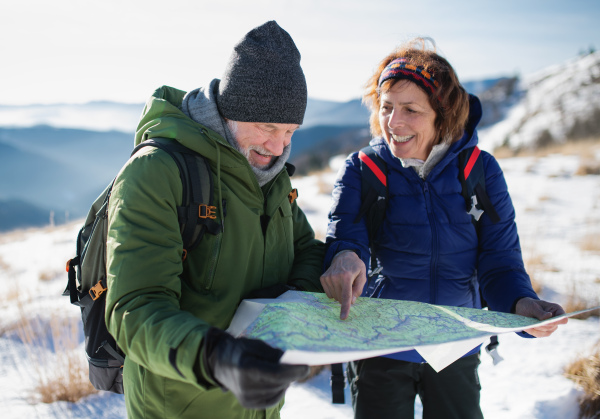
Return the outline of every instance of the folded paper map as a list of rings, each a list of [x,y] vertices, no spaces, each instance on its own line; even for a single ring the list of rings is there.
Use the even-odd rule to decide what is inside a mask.
[[[512,314],[477,309],[434,305],[410,301],[364,298],[358,298],[346,320],[340,320],[340,304],[321,293],[289,291],[276,299],[243,300],[228,330],[232,335],[260,339],[272,346],[285,350],[281,362],[291,364],[321,365],[344,362],[415,349],[437,372],[487,340],[490,336],[504,333],[524,331],[530,328],[552,323],[592,309],[562,315],[543,321]]]

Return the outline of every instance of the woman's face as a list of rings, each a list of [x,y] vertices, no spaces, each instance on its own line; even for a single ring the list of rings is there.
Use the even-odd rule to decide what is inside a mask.
[[[389,90],[382,93],[379,112],[379,122],[383,136],[387,142],[393,155],[399,158],[411,158],[426,160],[433,147],[438,142],[438,135],[434,125],[436,114],[429,103],[428,97],[424,91],[413,82],[406,80],[399,80]]]

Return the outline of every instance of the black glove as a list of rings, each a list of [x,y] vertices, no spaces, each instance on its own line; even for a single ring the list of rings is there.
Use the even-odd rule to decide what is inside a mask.
[[[257,409],[262,409],[276,405],[281,400],[290,384],[294,381],[306,378],[311,370],[305,365],[294,365],[280,364],[279,360],[283,354],[282,350],[274,348],[259,340],[244,338],[235,338],[219,329],[211,328],[205,337],[203,343],[203,361],[213,379],[225,390],[231,391],[243,407]]]

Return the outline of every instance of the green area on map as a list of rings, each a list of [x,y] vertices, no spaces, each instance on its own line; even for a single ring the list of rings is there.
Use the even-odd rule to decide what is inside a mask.
[[[339,320],[340,304],[320,293],[297,292],[296,302],[275,302],[267,304],[259,316],[244,332],[245,336],[263,340],[271,345],[284,350],[290,349],[322,352],[339,351],[373,350],[438,344],[454,341],[488,336],[493,333],[484,329],[489,325],[498,328],[523,328],[539,322],[537,320],[516,315],[477,309],[431,305],[417,302],[381,299],[359,298],[352,307],[348,320]]]

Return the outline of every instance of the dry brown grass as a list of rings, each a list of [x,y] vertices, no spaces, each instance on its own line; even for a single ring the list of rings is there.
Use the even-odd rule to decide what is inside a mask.
[[[546,270],[547,267],[544,262],[542,257],[538,254],[533,251],[531,251],[529,255],[524,260],[525,268],[527,272],[530,277],[531,284],[534,291],[539,295],[543,291],[543,287],[542,283],[538,279],[539,275],[542,271]]]
[[[320,175],[319,174],[317,182],[318,192],[321,194],[330,195],[333,191],[334,186],[333,182],[331,182],[327,181],[326,176]]]
[[[515,157],[517,152],[505,146],[500,146],[502,147],[498,147],[493,150],[493,154],[496,158],[501,159]]]
[[[0,270],[7,271],[11,268],[10,267],[3,259],[1,255],[0,258]]]
[[[577,312],[575,311],[585,310],[589,308],[598,306],[600,304],[589,304],[580,300],[571,300],[569,297],[564,305],[564,310],[568,313]],[[600,317],[600,309],[596,309],[585,312],[571,317],[574,319],[584,320],[592,317]]]
[[[0,244],[8,243],[13,242],[20,241],[26,238],[29,233],[36,230],[41,228],[37,227],[37,228],[34,227],[26,229],[18,229],[6,232],[0,233]]]
[[[600,162],[598,156],[600,149],[600,137],[595,137],[574,141],[570,141],[560,144],[552,143],[542,147],[533,148],[525,148],[514,150],[504,146],[495,149],[493,155],[498,158],[523,157],[534,157],[539,158],[554,154],[569,155],[575,155],[579,156],[581,162],[579,167],[574,174],[579,176],[592,175],[600,175]]]
[[[15,302],[24,298],[19,289],[18,285],[12,284],[3,288],[3,290],[0,294],[0,303],[3,304]]]
[[[582,419],[591,419],[600,417],[600,342],[598,342],[592,350],[590,355],[580,357],[565,367],[564,376],[575,382],[575,384],[583,390],[583,394],[579,400],[579,405],[580,409],[579,416]]]
[[[315,234],[315,238],[319,240],[324,242],[326,238],[326,233],[323,229],[313,226]]]
[[[495,149],[493,153],[495,157],[499,158],[518,157],[544,157],[552,154],[577,155],[581,157],[584,162],[592,162],[597,161],[595,154],[600,148],[600,137],[595,137],[573,141],[569,141],[559,144],[553,143],[542,147],[538,147],[534,149],[528,148],[523,148],[514,150],[504,146]]]
[[[585,160],[581,162],[581,163],[577,170],[576,169],[575,175],[579,176],[594,175],[600,175],[600,162],[592,160]]]
[[[531,284],[534,291],[537,295],[540,295],[543,289],[543,285],[542,284],[537,278],[535,275],[531,275],[529,272]]]
[[[49,233],[61,230],[69,230],[76,226],[81,226],[84,220],[75,220],[67,223],[56,226],[49,225],[42,227],[31,227],[13,230],[6,232],[0,233],[0,244],[18,241],[22,241],[32,234],[36,234],[40,232]]]
[[[38,277],[40,281],[44,282],[53,280],[54,279],[62,275],[63,275],[63,271],[51,270],[47,270],[49,271],[44,271],[40,272]]]
[[[25,344],[28,360],[33,368],[36,384],[31,396],[33,402],[52,403],[58,401],[76,402],[82,398],[97,392],[91,384],[88,378],[88,366],[78,346],[78,339],[80,328],[80,320],[71,318],[62,318],[57,315],[52,316],[50,320],[44,320],[38,317],[30,318],[22,314],[20,323],[17,332],[21,340]]]
[[[596,233],[591,233],[582,238],[580,246],[582,250],[596,253],[600,253],[600,234]]]
[[[593,298],[588,295],[584,298],[578,288],[575,281],[571,281],[568,294],[566,296],[566,301],[563,306],[564,310],[568,313],[584,310],[594,307],[600,306],[600,297]],[[573,318],[583,320],[593,317],[600,317],[600,309],[596,309],[571,317]]]
[[[25,296],[20,292],[20,289],[17,284],[11,283],[10,285],[6,286],[0,294],[0,306],[7,306],[9,305],[20,304],[20,302],[25,300]],[[12,331],[16,331],[19,326],[19,322],[12,321],[2,318],[0,325],[0,336],[1,336]]]

